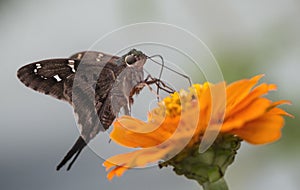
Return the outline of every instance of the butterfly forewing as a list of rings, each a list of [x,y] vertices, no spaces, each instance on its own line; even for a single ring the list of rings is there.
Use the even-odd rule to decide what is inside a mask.
[[[106,63],[104,62],[112,59],[115,60],[120,58],[120,57],[107,54],[101,52],[93,51],[84,51],[73,54],[69,58],[71,59],[84,60],[92,62],[97,62]]]
[[[26,65],[22,67],[18,70],[17,75],[21,82],[30,88],[36,91],[55,97],[55,98],[65,100],[71,103],[71,99],[70,97],[71,93],[67,93],[68,95],[66,98],[64,91],[72,89],[73,80],[77,70],[79,64],[83,63],[85,65],[92,71],[95,67],[102,67],[109,62],[113,62],[120,57],[108,55],[100,52],[92,51],[86,51],[84,52],[80,52],[73,55],[69,58],[63,59],[51,59],[40,61]]]
[[[67,100],[64,96],[63,92],[65,80],[66,82],[70,76],[73,75],[80,61],[76,60],[62,59],[52,59],[50,60],[45,60],[37,62],[24,66],[18,70],[17,75],[21,82],[32,89],[40,92],[46,94],[48,94],[58,99]]]

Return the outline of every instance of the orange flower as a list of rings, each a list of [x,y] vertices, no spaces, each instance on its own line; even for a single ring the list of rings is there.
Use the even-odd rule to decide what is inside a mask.
[[[259,75],[250,79],[246,79],[238,81],[226,86],[225,81],[217,84],[204,83],[203,85],[195,84],[189,89],[189,92],[184,91],[176,92],[159,103],[157,107],[149,113],[147,122],[141,121],[135,118],[128,116],[124,116],[116,120],[114,124],[114,128],[110,135],[112,140],[124,146],[141,149],[124,154],[116,155],[106,160],[104,164],[107,170],[114,168],[109,172],[107,177],[111,180],[115,176],[120,176],[129,168],[140,167],[162,160],[167,160],[173,157],[186,148],[199,145],[202,141],[214,141],[210,137],[204,135],[206,130],[212,132],[223,134],[232,134],[237,136],[252,144],[260,144],[269,143],[278,140],[281,135],[281,129],[284,124],[283,116],[292,116],[276,106],[282,104],[290,103],[284,100],[274,102],[262,96],[272,90],[276,90],[276,85],[264,83],[254,87],[263,75]]]

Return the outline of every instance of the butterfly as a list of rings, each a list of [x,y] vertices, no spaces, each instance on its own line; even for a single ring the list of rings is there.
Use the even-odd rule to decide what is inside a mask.
[[[95,51],[87,51],[76,53],[68,58],[52,59],[43,60],[26,65],[20,68],[17,72],[17,76],[22,83],[34,90],[67,102],[73,106],[78,125],[80,129],[80,135],[74,144],[59,164],[56,169],[59,170],[69,161],[73,158],[66,169],[69,170],[83,149],[100,131],[104,131],[108,129],[120,111],[123,110],[125,114],[130,114],[130,107],[133,103],[133,96],[137,94],[147,85],[156,84],[158,88],[162,89],[170,93],[175,91],[159,79],[154,78],[149,75],[145,78],[143,67],[149,57],[142,52],[132,48],[127,54],[120,57],[107,54]]]

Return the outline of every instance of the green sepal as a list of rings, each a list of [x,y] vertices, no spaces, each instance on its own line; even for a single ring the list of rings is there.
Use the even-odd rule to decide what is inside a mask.
[[[200,184],[206,189],[205,187],[211,187],[207,189],[219,189],[217,188],[210,188],[217,186],[227,187],[226,183],[223,178],[225,174],[227,167],[233,162],[238,149],[240,148],[241,139],[233,135],[225,134],[220,134],[213,144],[208,150],[203,153],[199,153],[199,143],[192,146],[188,147],[183,150],[173,158],[159,164],[160,168],[161,167],[173,166],[173,171],[179,175],[183,175],[189,179],[195,180]]]

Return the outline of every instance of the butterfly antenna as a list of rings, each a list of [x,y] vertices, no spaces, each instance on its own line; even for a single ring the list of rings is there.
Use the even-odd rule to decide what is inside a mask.
[[[191,80],[189,76],[183,74],[167,66],[165,66],[163,57],[160,55],[155,55],[151,56],[150,57],[148,56],[146,57],[155,63],[161,66],[161,70],[159,75],[159,79],[161,79],[163,68],[165,68],[185,78],[188,80],[190,86],[192,86]],[[161,63],[153,59],[155,57],[159,57],[161,59]]]
[[[148,57],[150,60],[160,65],[161,65],[161,70],[160,71],[159,78],[157,79],[161,80],[161,76],[162,76],[163,69],[165,66],[163,57],[160,55],[155,55]],[[157,60],[152,59],[155,57],[159,57],[161,59],[161,63],[156,61]]]
[[[159,78],[157,79],[161,80],[163,70],[164,66],[164,60],[162,56],[160,55],[154,55],[150,57],[147,57],[154,62],[157,62],[153,59],[151,58],[155,57],[159,57],[161,60],[161,64],[160,62],[161,68],[159,75]],[[159,88],[157,88],[157,93],[159,96]],[[159,102],[159,97],[157,97],[157,98]]]

